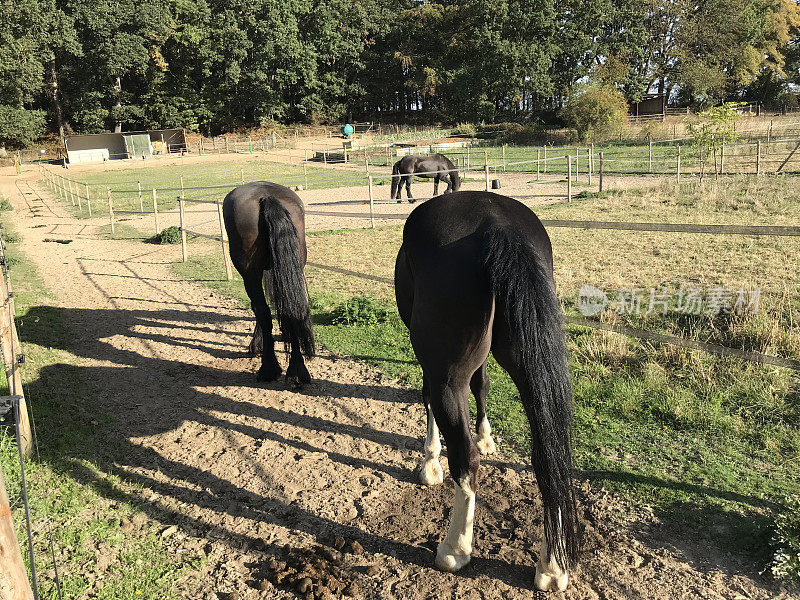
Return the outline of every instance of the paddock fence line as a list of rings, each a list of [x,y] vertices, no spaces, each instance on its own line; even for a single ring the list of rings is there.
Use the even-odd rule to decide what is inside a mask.
[[[0,418],[11,412],[14,427],[19,458],[22,498],[25,508],[25,517],[31,573],[32,587],[24,563],[12,519],[10,502],[2,468],[0,468],[0,557],[0,580],[10,587],[11,597],[26,600],[38,598],[32,533],[25,475],[25,458],[31,456],[33,448],[33,439],[27,405],[23,388],[20,367],[24,360],[16,328],[14,298],[8,273],[9,262],[7,258],[5,245],[0,227],[0,303],[0,346],[9,395],[0,397]]]

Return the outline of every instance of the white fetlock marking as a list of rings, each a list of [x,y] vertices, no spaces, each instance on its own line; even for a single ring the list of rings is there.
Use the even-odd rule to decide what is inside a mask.
[[[485,416],[484,418],[478,427],[478,432],[476,444],[481,454],[486,455],[494,453],[496,449],[495,444],[491,436],[491,428],[487,418]]]
[[[424,485],[435,485],[443,483],[443,472],[439,460],[441,448],[440,434],[430,407],[428,407],[427,434],[424,446],[424,450],[425,456],[420,466],[420,482]]]
[[[567,587],[569,578],[568,572],[560,568],[557,563],[554,556],[547,557],[549,553],[547,542],[543,539],[536,568],[536,572],[534,584],[537,590],[544,591],[565,591]]]
[[[475,494],[469,484],[469,478],[465,477],[454,486],[455,491],[454,504],[450,526],[447,536],[437,549],[436,566],[445,571],[454,572],[468,564],[471,558],[473,535],[473,528],[475,508]]]

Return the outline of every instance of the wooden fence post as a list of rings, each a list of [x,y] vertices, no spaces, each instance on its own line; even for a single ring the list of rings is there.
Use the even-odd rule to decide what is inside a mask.
[[[587,162],[588,184],[592,186],[592,163],[591,148],[587,148]]]
[[[503,171],[505,174],[506,170],[506,144],[502,144],[502,161]]]
[[[724,175],[725,165],[725,149],[724,144],[722,147],[721,145],[720,164],[720,174]]]
[[[485,190],[488,191],[490,190],[490,183],[489,166],[487,163],[484,167],[485,171]]]
[[[225,138],[225,149],[226,153],[229,153],[229,140],[227,136]]]
[[[759,175],[761,174],[761,142],[762,141],[758,140],[756,150],[757,148],[756,159],[756,174]]]
[[[676,180],[678,185],[680,184],[681,170],[681,147],[679,144],[677,148],[676,165]]]
[[[78,191],[78,185],[76,181],[75,183],[75,190],[74,195],[77,200],[77,204],[79,208],[79,211],[82,212],[82,206],[81,199],[80,195]],[[69,179],[68,185],[69,183],[70,192],[73,193],[72,191],[72,187],[73,181]]]
[[[373,180],[371,175],[368,175],[368,190],[370,210],[370,218],[371,228],[375,228],[374,215],[374,208],[373,185]]]
[[[603,153],[602,150],[599,154],[599,192],[603,192]]]
[[[157,193],[156,188],[152,189],[153,210],[155,230],[156,235],[160,234],[159,223],[157,203]]]
[[[466,145],[466,170],[470,170],[470,145]]]
[[[182,257],[182,262],[187,262],[188,258],[187,247],[186,245],[187,241],[185,227],[185,217],[184,194],[184,187],[183,176],[180,177],[181,192],[179,199],[179,215],[181,235]]]
[[[67,182],[67,186],[65,189],[65,197],[67,193],[68,194],[72,204],[72,206],[75,206],[76,204],[73,192],[72,191],[71,180],[67,178],[67,179],[64,180]]]
[[[651,174],[653,173],[653,165],[652,138],[648,135],[648,173]]]
[[[4,581],[8,591],[10,600],[34,600],[32,592],[12,521],[9,500],[2,470],[0,466],[0,555],[3,559],[0,563],[0,581]]]
[[[218,200],[216,203],[218,215],[220,231],[220,236],[223,261],[226,273],[226,277],[228,281],[232,281],[232,271],[229,256],[227,250],[227,239],[222,209],[222,202]]]
[[[543,146],[543,156],[544,160],[543,169],[543,173],[546,174],[547,172],[547,146]]]
[[[369,162],[367,149],[365,147],[364,151],[365,169],[367,175],[369,175]]]
[[[241,184],[244,184],[244,179],[243,168],[241,168],[240,171],[240,180]]]
[[[567,202],[571,202],[572,196],[572,172],[571,157],[568,153],[565,157],[567,165]]]
[[[307,166],[308,156],[308,152],[306,149],[303,163],[304,185],[304,189],[308,190],[308,179]]]
[[[540,180],[540,170],[541,150],[537,148],[537,172],[536,177],[537,181]]]
[[[89,217],[91,218],[92,216],[92,209],[90,195],[90,191],[88,183],[86,183],[85,186],[86,198],[88,210]]]
[[[579,174],[579,162],[580,152],[578,147],[576,147],[575,156],[576,160],[575,167],[575,180],[576,184],[578,182]]]
[[[109,215],[111,230],[112,234],[115,233],[115,227],[113,206],[112,193],[110,187],[107,187],[107,199],[109,211]]]
[[[202,134],[199,139],[199,155],[203,156],[203,139]]]

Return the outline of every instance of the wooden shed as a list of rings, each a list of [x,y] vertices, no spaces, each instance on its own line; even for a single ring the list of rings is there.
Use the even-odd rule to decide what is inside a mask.
[[[165,129],[161,130],[75,135],[66,136],[64,140],[65,149],[69,163],[74,164],[120,159],[147,158],[157,154],[165,154],[173,152],[184,152],[187,148],[185,132],[183,129]]]

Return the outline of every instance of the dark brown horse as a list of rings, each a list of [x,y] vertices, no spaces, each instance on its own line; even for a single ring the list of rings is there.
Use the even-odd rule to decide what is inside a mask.
[[[311,381],[302,354],[309,357],[316,353],[304,272],[307,255],[305,238],[304,207],[301,199],[287,187],[264,181],[243,184],[231,191],[223,200],[223,216],[228,237],[231,260],[242,277],[257,322],[249,349],[255,355],[262,353],[262,363],[257,374],[258,381],[274,381],[280,376],[282,369],[275,354],[271,312],[266,300],[265,287],[268,292],[272,306],[276,313],[285,348],[291,353],[286,373],[287,381],[296,386]]]
[[[406,222],[395,271],[395,291],[400,316],[409,329],[412,346],[423,370],[422,393],[428,416],[428,428],[420,474],[423,485],[442,483],[440,430],[444,437],[455,495],[449,532],[437,549],[436,566],[454,573],[470,561],[480,455],[495,451],[485,408],[489,382],[485,366],[490,352],[511,377],[519,391],[531,430],[532,462],[544,506],[544,536],[536,569],[535,585],[538,590],[564,590],[568,583],[568,572],[577,562],[576,512],[572,480],[571,440],[572,402],[561,311],[555,288],[550,240],[540,221],[530,209],[513,199],[488,192],[462,192],[438,196],[416,208]],[[470,388],[475,396],[477,407],[477,444],[471,436],[468,403]]]
[[[396,162],[393,168],[391,190],[391,198],[401,202],[402,187],[404,182],[409,203],[415,202],[411,194],[411,178],[415,176],[434,179],[434,196],[438,195],[438,183],[443,180],[448,184],[444,193],[460,190],[461,181],[457,167],[445,156],[439,153],[423,157],[408,155]]]

